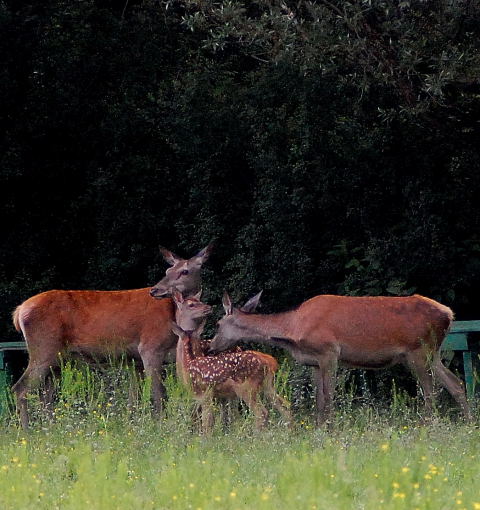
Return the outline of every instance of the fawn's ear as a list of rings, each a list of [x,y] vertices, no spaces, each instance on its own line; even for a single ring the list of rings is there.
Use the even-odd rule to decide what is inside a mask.
[[[159,245],[159,249],[161,254],[167,263],[172,266],[182,260],[182,259],[169,250]]]
[[[225,290],[224,292],[222,302],[224,309],[226,315],[231,315],[232,313],[232,303],[230,298],[227,292]]]
[[[176,305],[182,304],[184,301],[183,295],[182,294],[177,288],[173,288],[172,291],[172,296],[174,301]]]
[[[179,326],[174,322],[172,320],[171,324],[171,328],[172,332],[180,338],[185,335],[185,331]]]
[[[203,291],[203,289],[200,289],[200,291],[192,297],[195,299],[199,301],[201,300],[201,296]]]
[[[256,309],[259,303],[263,290],[256,295],[249,299],[240,309],[242,312],[249,313],[253,313]]]

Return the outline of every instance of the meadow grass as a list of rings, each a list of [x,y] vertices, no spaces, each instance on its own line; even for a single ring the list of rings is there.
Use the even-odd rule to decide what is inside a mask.
[[[14,415],[3,415],[0,451],[0,508],[6,510],[31,509],[274,509],[457,509],[480,510],[480,440],[477,426],[437,414],[427,425],[420,422],[416,403],[398,391],[389,405],[356,404],[351,394],[343,393],[337,401],[337,411],[330,429],[314,429],[308,413],[297,418],[294,428],[288,429],[273,412],[269,427],[261,432],[254,431],[253,422],[242,407],[230,406],[230,423],[226,429],[219,422],[211,437],[200,436],[196,421],[195,406],[189,394],[178,384],[171,369],[167,377],[167,389],[170,396],[162,420],[151,419],[148,384],[141,381],[132,367],[112,367],[105,378],[91,370],[67,364],[63,371],[54,419],[50,420],[34,396],[30,403],[35,420],[31,432],[25,433],[18,426]]]

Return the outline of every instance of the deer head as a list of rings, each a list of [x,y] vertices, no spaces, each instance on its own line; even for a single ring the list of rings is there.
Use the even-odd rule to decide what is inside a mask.
[[[176,307],[176,324],[186,331],[192,331],[213,311],[211,306],[200,301],[202,291],[201,290],[195,295],[184,298],[182,294],[176,289],[174,289],[172,294]]]
[[[242,324],[242,316],[246,314],[250,314],[255,311],[259,303],[262,291],[247,301],[243,307],[239,308],[234,308],[229,296],[225,291],[222,302],[225,312],[224,317],[217,322],[218,328],[216,334],[211,343],[210,352],[214,352],[223,351],[233,346],[243,339],[255,340],[259,335],[253,328],[249,328],[246,324]]]
[[[152,287],[150,291],[151,296],[155,298],[160,298],[167,297],[171,295],[172,288],[176,288],[180,292],[185,295],[192,294],[199,291],[201,284],[201,278],[200,273],[203,265],[210,255],[213,248],[213,243],[211,243],[201,250],[196,255],[189,259],[182,259],[169,250],[160,246],[160,251],[165,260],[171,267],[166,270],[165,277]]]

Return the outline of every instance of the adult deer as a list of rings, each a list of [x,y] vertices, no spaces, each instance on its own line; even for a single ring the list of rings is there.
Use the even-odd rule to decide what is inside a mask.
[[[338,361],[348,367],[376,369],[402,363],[408,367],[417,379],[422,389],[427,411],[431,412],[433,400],[433,374],[457,402],[466,418],[470,417],[469,408],[461,382],[454,374],[441,363],[439,349],[453,319],[453,312],[448,308],[435,301],[419,295],[408,297],[353,297],[329,295],[319,295],[308,300],[292,311],[275,314],[252,314],[247,311],[258,304],[261,293],[250,299],[242,310],[233,308],[229,296],[225,293],[223,300],[225,315],[218,323],[218,330],[211,344],[211,352],[217,352],[230,347],[243,339],[286,348],[298,362],[313,367],[316,389],[317,425],[323,423],[331,412]]]
[[[59,365],[60,356],[64,359],[70,355],[79,355],[87,357],[102,357],[106,355],[126,354],[141,359],[145,374],[152,380],[152,400],[155,412],[161,411],[165,391],[161,378],[162,363],[168,350],[175,348],[175,337],[171,331],[170,323],[174,318],[174,305],[172,299],[153,299],[167,296],[173,286],[187,293],[198,292],[201,283],[200,270],[212,251],[211,244],[189,259],[183,259],[163,247],[160,250],[167,263],[171,265],[164,278],[151,288],[115,291],[102,291],[84,290],[80,291],[52,290],[31,297],[15,309],[13,316],[14,327],[25,336],[29,354],[29,363],[23,375],[13,387],[22,426],[28,428],[28,413],[26,395],[31,389],[39,387],[52,370]],[[46,404],[51,404],[49,392]]]
[[[209,348],[209,341],[199,339],[206,318],[211,312],[211,307],[201,302],[198,295],[185,298],[178,291],[174,291],[173,296],[176,306],[176,323],[172,327],[179,338],[176,357],[177,373],[185,385],[191,387],[202,408],[202,427],[204,432],[209,432],[213,423],[212,404],[215,397],[231,399],[237,397],[244,401],[256,417],[256,425],[259,429],[266,423],[267,410],[259,400],[261,393],[265,394],[287,422],[291,422],[290,413],[284,399],[277,394],[274,388],[274,376],[278,368],[278,363],[272,356],[254,351],[243,351],[239,349],[214,355],[204,355]]]

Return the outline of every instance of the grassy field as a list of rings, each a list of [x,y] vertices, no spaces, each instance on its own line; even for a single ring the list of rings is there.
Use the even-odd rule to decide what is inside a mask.
[[[66,366],[53,422],[49,421],[33,397],[31,404],[37,419],[28,435],[19,429],[13,416],[4,417],[0,450],[0,506],[1,510],[36,509],[326,509],[480,509],[480,441],[478,427],[436,415],[429,424],[420,424],[415,403],[398,397],[383,407],[367,404],[356,406],[343,394],[331,430],[315,430],[307,418],[298,418],[293,429],[289,429],[273,414],[269,428],[255,433],[250,418],[241,411],[233,416],[226,431],[220,423],[211,437],[198,435],[191,398],[177,384],[172,374],[166,379],[170,397],[164,419],[159,422],[152,421],[148,408],[148,385],[138,384],[133,371],[113,370],[107,378]]]

